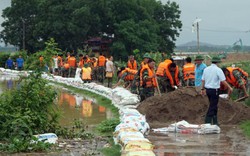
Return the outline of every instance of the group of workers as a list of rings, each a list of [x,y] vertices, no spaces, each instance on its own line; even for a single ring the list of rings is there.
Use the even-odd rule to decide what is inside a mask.
[[[185,63],[182,68],[182,70],[180,69],[173,59],[167,59],[158,65],[157,70],[155,67],[155,61],[148,54],[144,54],[144,59],[139,68],[136,67],[137,62],[135,61],[133,56],[131,56],[127,64],[127,68],[122,68],[122,69],[119,75],[120,79],[116,86],[121,84],[123,81],[128,82],[128,87],[131,87],[131,92],[136,93],[136,88],[138,88],[138,92],[142,101],[149,97],[154,95],[155,90],[158,90],[159,94],[173,91],[179,87],[184,86],[195,86],[198,91],[203,95],[207,95],[210,104],[205,118],[205,123],[218,124],[217,115],[219,95],[220,94],[227,92],[229,97],[232,92],[232,89],[235,88],[242,92],[242,94],[239,94],[239,98],[249,98],[248,89],[248,75],[245,71],[238,67],[228,67],[220,68],[217,66],[221,61],[219,57],[213,57],[211,61],[212,64],[208,67],[203,61],[203,57],[200,55],[196,56],[195,63],[192,63],[192,59],[188,56],[185,60]]]
[[[90,58],[88,55],[79,54],[77,58],[74,54],[68,52],[66,57],[65,57],[61,54],[53,56],[51,60],[52,64],[50,68],[50,71],[55,75],[59,75],[65,77],[75,77],[78,67],[80,70],[80,77],[86,84],[86,82],[90,82],[93,80],[97,80],[101,82],[103,82],[104,81],[106,72],[105,71],[106,67],[106,63],[108,60],[101,52],[99,58],[93,57]],[[45,64],[42,54],[39,58],[40,64],[41,67],[44,68]]]

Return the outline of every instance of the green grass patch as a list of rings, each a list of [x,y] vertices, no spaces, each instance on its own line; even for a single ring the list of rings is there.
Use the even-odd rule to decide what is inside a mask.
[[[110,147],[106,147],[101,150],[102,153],[106,156],[120,156],[121,154],[121,146],[119,145],[115,145],[113,141],[113,140],[112,136],[109,140],[109,142],[111,146]]]
[[[250,121],[247,121],[243,122],[240,126],[240,127],[243,131],[244,134],[249,138],[250,138]]]

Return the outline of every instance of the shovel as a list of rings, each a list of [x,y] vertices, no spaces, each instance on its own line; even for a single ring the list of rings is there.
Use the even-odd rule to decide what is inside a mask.
[[[245,96],[243,97],[242,97],[234,101],[235,102],[239,102],[249,97]]]

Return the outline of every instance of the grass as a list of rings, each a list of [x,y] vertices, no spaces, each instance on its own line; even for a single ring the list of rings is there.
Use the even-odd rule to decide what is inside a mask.
[[[247,121],[243,122],[240,126],[240,127],[243,131],[244,134],[249,138],[250,138],[250,121]]]

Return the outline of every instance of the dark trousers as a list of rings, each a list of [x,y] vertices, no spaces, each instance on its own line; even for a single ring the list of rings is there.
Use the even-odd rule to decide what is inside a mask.
[[[218,107],[219,95],[219,89],[206,89],[206,93],[208,97],[209,101],[210,105],[209,103],[209,107],[207,113],[207,115],[205,116],[210,117],[217,116]]]

